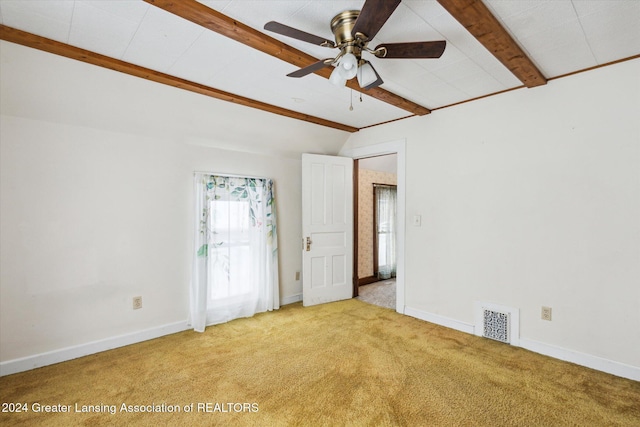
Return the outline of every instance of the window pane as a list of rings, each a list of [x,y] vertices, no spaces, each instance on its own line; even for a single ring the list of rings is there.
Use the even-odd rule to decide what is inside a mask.
[[[230,201],[217,200],[210,202],[211,222],[211,229],[214,233],[214,247],[210,249],[209,266],[210,288],[209,297],[213,300],[219,300],[252,292],[253,282],[251,276],[252,270],[251,261],[252,257],[249,232],[249,214],[250,208],[248,200],[234,200]]]

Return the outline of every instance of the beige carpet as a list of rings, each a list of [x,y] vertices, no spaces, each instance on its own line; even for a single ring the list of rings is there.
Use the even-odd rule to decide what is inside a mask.
[[[353,299],[346,301],[305,308],[296,303],[277,311],[208,328],[203,335],[189,331],[0,379],[0,402],[25,404],[29,412],[0,412],[0,425],[52,426],[99,425],[149,425],[366,426],[640,426],[640,383],[555,360],[514,347],[437,326]],[[54,413],[41,411],[68,408],[71,413]]]

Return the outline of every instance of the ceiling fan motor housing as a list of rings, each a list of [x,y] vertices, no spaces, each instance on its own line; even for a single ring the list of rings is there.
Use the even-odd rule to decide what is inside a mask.
[[[359,58],[362,50],[361,41],[352,34],[352,30],[359,15],[360,11],[356,10],[349,10],[336,15],[331,22],[331,29],[334,35],[337,47],[338,47],[346,53],[352,53]]]

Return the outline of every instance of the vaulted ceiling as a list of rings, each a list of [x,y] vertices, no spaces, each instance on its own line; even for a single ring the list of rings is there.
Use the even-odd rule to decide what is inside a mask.
[[[366,54],[385,82],[378,89],[361,90],[354,78],[346,87],[333,86],[328,79],[331,67],[301,78],[286,77],[288,73],[322,59],[336,56],[336,51],[263,30],[267,21],[276,21],[333,41],[329,23],[338,12],[361,9],[365,1],[303,0],[182,0],[0,0],[0,38],[6,40],[250,107],[351,132],[361,128],[416,115],[423,115],[440,108],[521,87],[535,88],[555,78],[606,64],[640,56],[640,0],[403,0],[371,42],[372,46],[393,42],[446,40],[447,46],[440,59],[385,59]]]

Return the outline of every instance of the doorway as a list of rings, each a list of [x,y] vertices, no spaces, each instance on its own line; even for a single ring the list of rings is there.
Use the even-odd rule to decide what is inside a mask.
[[[397,223],[396,252],[397,262],[396,285],[396,312],[405,314],[405,270],[406,208],[405,204],[406,196],[406,139],[401,139],[368,145],[344,148],[339,155],[353,159],[361,159],[392,154],[397,155]],[[357,296],[357,270],[354,264],[353,273],[353,296]],[[353,249],[354,261],[357,255],[357,245],[354,241]],[[357,222],[354,225],[354,238],[357,234]],[[354,162],[354,172],[357,170],[358,162]],[[355,206],[357,209],[357,198],[354,197]]]
[[[360,299],[373,304],[396,309],[396,236],[395,232],[397,225],[396,214],[397,154],[389,154],[357,159],[354,169],[355,178],[355,214],[354,277],[354,295]]]

